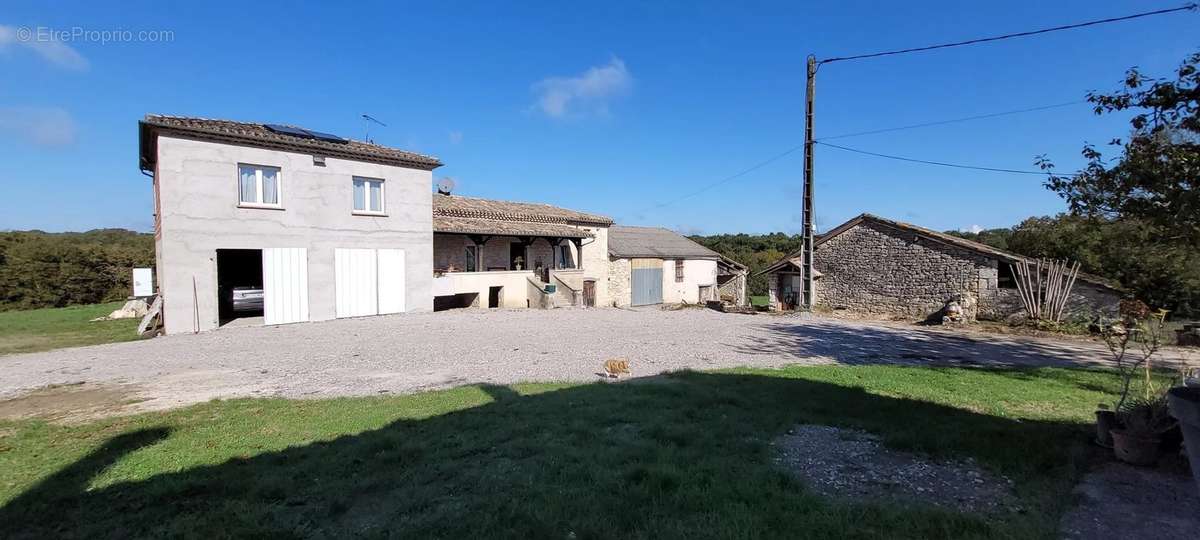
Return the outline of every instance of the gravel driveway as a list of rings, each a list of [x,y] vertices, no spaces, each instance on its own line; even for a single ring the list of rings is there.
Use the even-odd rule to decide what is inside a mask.
[[[605,308],[595,309],[456,311],[388,316],[269,327],[228,328],[198,335],[177,335],[142,341],[0,357],[0,399],[11,398],[42,386],[75,383],[125,388],[131,396],[145,400],[138,409],[166,408],[220,397],[251,396],[317,397],[400,393],[479,382],[506,383],[533,380],[585,381],[596,379],[605,358],[628,358],[635,377],[684,368],[704,369],[737,366],[777,366],[800,363],[932,363],[986,365],[1085,365],[1103,362],[1106,353],[1100,344],[1084,341],[1048,340],[794,316],[725,314],[703,309],[637,311]]]

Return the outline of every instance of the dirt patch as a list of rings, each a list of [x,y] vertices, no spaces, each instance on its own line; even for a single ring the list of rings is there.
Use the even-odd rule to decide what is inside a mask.
[[[985,472],[971,460],[951,461],[935,461],[913,454],[890,450],[882,446],[878,437],[863,431],[816,425],[798,425],[774,443],[779,455],[777,461],[805,482],[808,487],[821,495],[861,502],[884,500],[895,502],[930,504],[956,511],[989,513],[1019,510],[1011,490],[1011,480]]]
[[[103,385],[83,383],[62,385],[52,385],[38,389],[15,398],[0,401],[0,419],[11,420],[34,418],[57,422],[80,422],[127,412],[133,412],[134,405],[144,401],[136,396],[136,388],[131,386]]]
[[[1194,481],[1183,464],[1166,470],[1134,467],[1113,461],[1087,474],[1075,489],[1080,503],[1063,517],[1061,528],[1064,539],[1124,539],[1143,538],[1159,540],[1178,539],[1194,539],[1200,536],[1200,496]]]

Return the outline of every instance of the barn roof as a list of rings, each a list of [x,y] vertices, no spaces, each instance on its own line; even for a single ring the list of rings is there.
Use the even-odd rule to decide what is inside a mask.
[[[621,258],[703,259],[716,260],[721,258],[720,254],[684,236],[664,228],[615,225],[609,229],[608,244],[609,254],[614,257]]]

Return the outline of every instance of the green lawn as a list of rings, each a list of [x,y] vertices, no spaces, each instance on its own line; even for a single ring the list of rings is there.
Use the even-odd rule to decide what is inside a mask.
[[[751,296],[749,297],[751,305],[756,307],[769,305],[769,296]]]
[[[0,538],[173,536],[182,537],[253,537],[640,538],[1052,538],[1072,484],[1089,460],[1086,438],[1091,411],[1114,390],[1112,375],[1078,369],[988,370],[878,366],[838,366],[675,374],[654,380],[615,384],[472,386],[408,396],[302,401],[271,399],[216,401],[173,411],[109,419],[84,425],[56,425],[33,421],[0,423]],[[864,429],[880,435],[888,446],[946,457],[974,457],[984,467],[1011,477],[1025,512],[991,518],[894,503],[850,504],[815,496],[773,463],[772,441],[795,423],[816,423]]]
[[[21,311],[0,312],[0,355],[41,351],[60,348],[126,341],[137,339],[136,331],[140,319],[130,319],[90,322],[95,318],[107,315],[122,306],[123,302]]]

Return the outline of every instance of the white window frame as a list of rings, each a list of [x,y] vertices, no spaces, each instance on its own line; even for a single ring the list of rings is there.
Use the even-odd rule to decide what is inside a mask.
[[[384,179],[368,177],[353,176],[351,192],[352,214],[358,215],[375,216],[386,216],[386,183]],[[354,208],[354,200],[353,196],[354,182],[362,181],[364,184],[364,203],[365,209],[361,210]],[[370,184],[373,182],[378,183],[380,187],[379,192],[379,211],[370,210],[371,194]]]
[[[246,208],[277,209],[283,209],[282,169],[279,167],[246,163],[238,163],[237,168],[236,183],[238,206]],[[243,168],[251,168],[255,169],[256,199],[257,202],[246,202],[241,200],[241,172]],[[263,197],[263,171],[266,169],[271,169],[275,171],[276,185],[276,203],[262,203]]]

